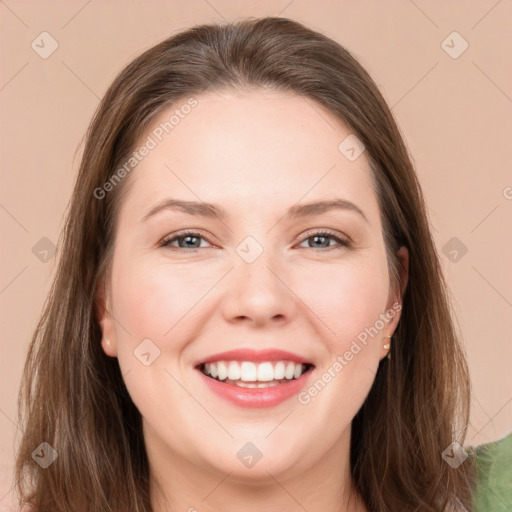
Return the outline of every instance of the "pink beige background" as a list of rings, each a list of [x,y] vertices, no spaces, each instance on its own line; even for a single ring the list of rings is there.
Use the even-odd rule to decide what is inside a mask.
[[[57,242],[80,157],[79,145],[101,96],[120,69],[142,51],[183,28],[196,24],[252,16],[277,15],[295,19],[334,38],[355,54],[378,83],[394,113],[414,159],[428,204],[429,214],[466,347],[473,383],[472,413],[467,445],[474,445],[501,438],[512,430],[512,330],[512,168],[510,155],[512,127],[512,4],[511,0],[450,1],[400,0],[376,1],[308,1],[303,0],[261,1],[207,0],[175,1],[0,1],[1,67],[0,73],[1,157],[0,221],[2,236],[0,275],[1,326],[0,391],[0,510],[9,508],[12,497],[12,468],[15,442],[21,432],[16,423],[16,398],[24,359],[56,267],[51,248]]]

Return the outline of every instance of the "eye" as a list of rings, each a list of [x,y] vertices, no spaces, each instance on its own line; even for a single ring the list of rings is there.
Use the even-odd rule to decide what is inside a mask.
[[[186,232],[179,233],[171,237],[165,239],[160,243],[160,247],[168,247],[173,250],[188,249],[194,250],[200,248],[200,240],[206,240],[202,235],[196,232],[188,231],[184,231]],[[178,247],[171,245],[171,243],[177,241],[178,243]],[[199,241],[199,245],[197,245],[197,241]]]
[[[335,233],[327,230],[319,231],[310,234],[304,241],[311,241],[311,240],[315,243],[320,244],[320,247],[307,247],[310,248],[329,249],[336,248],[340,248],[335,245],[329,245],[329,241],[332,240],[336,242],[340,246],[346,247],[350,247],[351,245],[348,239],[343,238]],[[327,241],[327,246],[325,245],[325,241]]]
[[[207,239],[199,233],[191,231],[185,231],[164,239],[160,244],[160,247],[166,247],[172,250],[188,250],[193,251],[201,248],[201,240],[207,241]],[[333,249],[341,247],[350,247],[351,243],[346,239],[338,235],[334,232],[325,230],[321,231],[317,231],[310,234],[302,242],[312,240],[314,244],[320,244],[320,246],[311,246],[306,248],[321,249]],[[329,244],[329,241],[337,242],[338,246]],[[178,242],[178,246],[172,245],[174,242]],[[328,245],[324,245],[326,241]]]

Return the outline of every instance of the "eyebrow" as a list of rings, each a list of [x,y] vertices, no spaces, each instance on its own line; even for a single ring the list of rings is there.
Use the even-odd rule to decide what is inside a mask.
[[[159,212],[163,210],[176,210],[191,215],[217,219],[226,219],[229,215],[226,209],[218,204],[182,200],[167,198],[154,205],[144,216],[141,220],[141,222],[145,221]],[[284,217],[288,219],[308,217],[318,215],[335,209],[355,212],[362,216],[366,222],[369,222],[363,211],[356,204],[344,199],[333,199],[294,205],[288,209]]]

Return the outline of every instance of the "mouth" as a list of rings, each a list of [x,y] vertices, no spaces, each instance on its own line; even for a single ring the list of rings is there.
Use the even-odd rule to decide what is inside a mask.
[[[275,349],[254,350],[247,348],[241,348],[235,350],[219,353],[198,361],[194,365],[197,374],[204,385],[206,390],[238,407],[256,408],[273,407],[283,403],[299,393],[309,382],[315,366],[312,361],[291,352]]]
[[[300,363],[284,359],[286,360],[256,362],[250,361],[223,360],[212,362],[201,363],[195,367],[209,378],[223,383],[227,385],[235,386],[243,388],[267,388],[282,385],[291,381],[299,379],[305,374],[311,371],[315,366],[310,363]]]

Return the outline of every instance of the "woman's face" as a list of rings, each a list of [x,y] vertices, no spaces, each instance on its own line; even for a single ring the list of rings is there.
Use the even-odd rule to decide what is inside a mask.
[[[380,360],[388,353],[383,346],[394,331],[400,315],[400,291],[391,290],[377,199],[372,187],[369,163],[348,128],[319,104],[292,94],[256,91],[242,94],[208,93],[188,103],[186,99],[161,113],[137,145],[139,163],[126,179],[133,180],[119,213],[111,275],[105,289],[106,310],[101,311],[104,351],[117,358],[129,393],[143,417],[145,439],[150,461],[181,461],[188,466],[241,479],[304,474],[331,459],[333,465],[348,456],[351,422],[370,390]],[[153,209],[169,200],[187,202],[186,206]],[[287,379],[301,370],[300,362],[312,365],[299,379]],[[201,372],[201,363],[211,362],[207,369],[218,376],[215,380]],[[306,205],[338,201],[338,208]],[[407,270],[407,250],[399,252]],[[219,355],[244,349],[248,352]],[[228,381],[218,381],[228,372]]]

